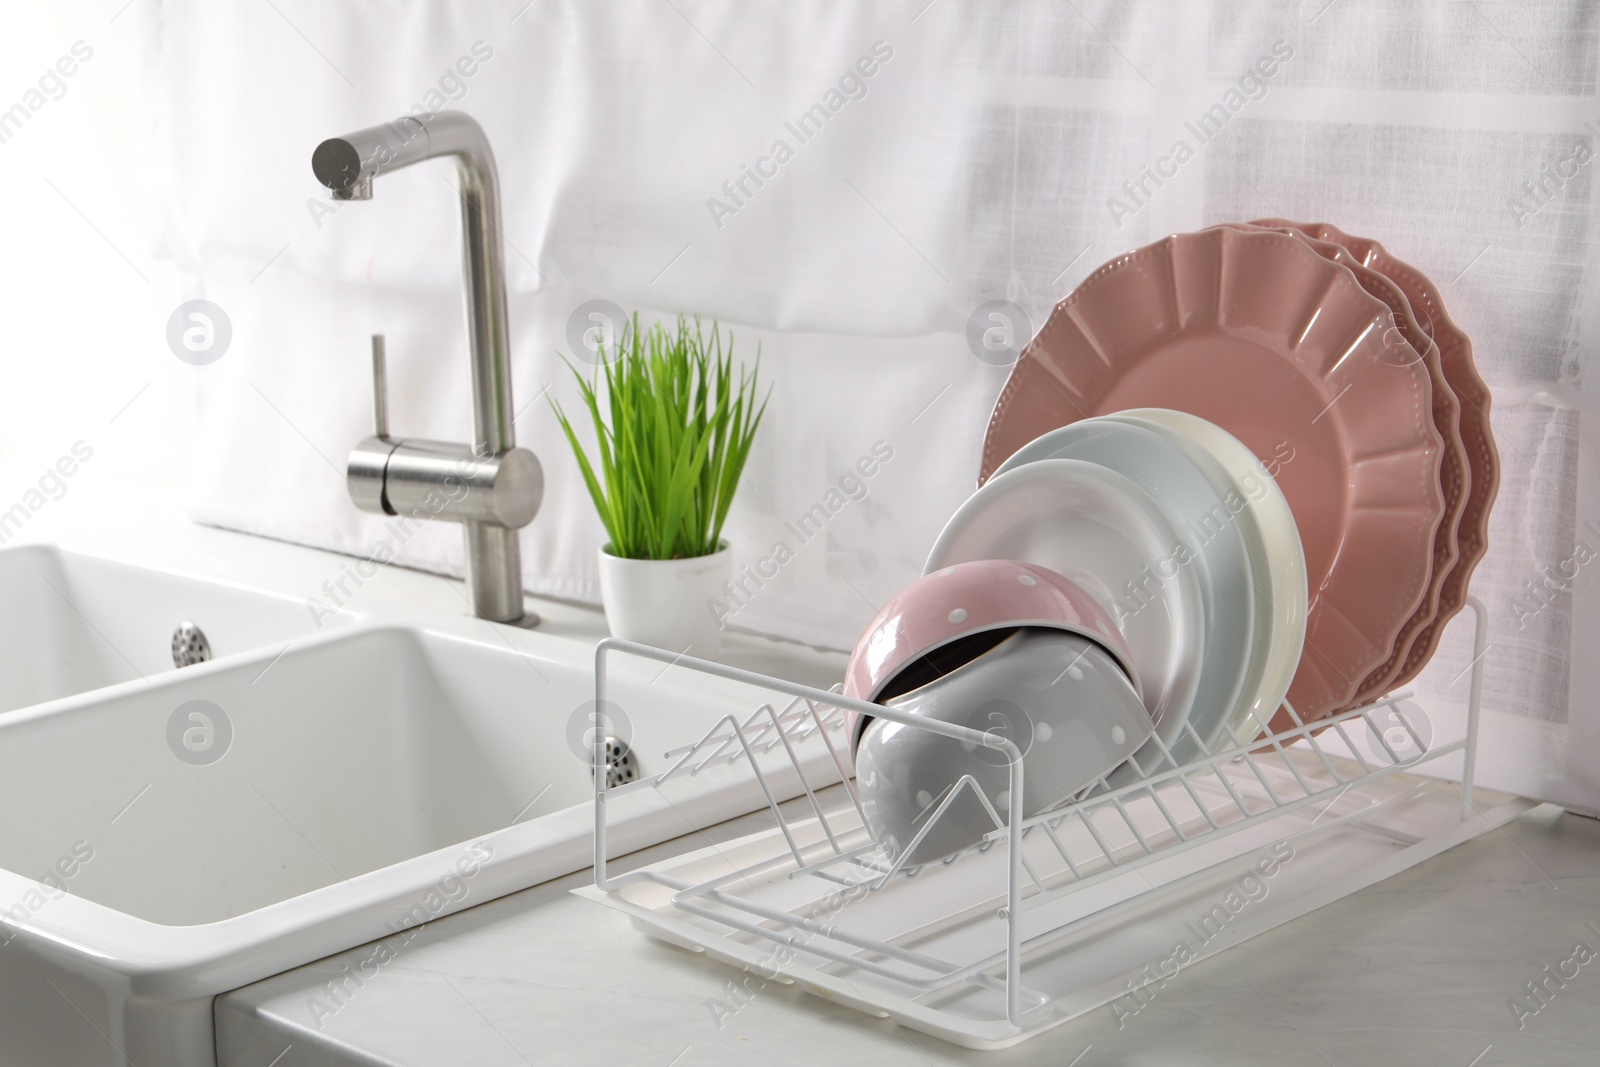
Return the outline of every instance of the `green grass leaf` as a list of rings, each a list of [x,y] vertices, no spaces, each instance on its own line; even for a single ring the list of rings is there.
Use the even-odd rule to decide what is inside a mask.
[[[566,414],[552,398],[551,405],[577,461],[583,480],[617,555],[629,558],[672,559],[715,553],[768,399],[758,398],[759,356],[749,374],[735,367],[731,334],[725,348],[719,324],[712,322],[709,339],[697,318],[692,325],[680,315],[674,329],[660,323],[641,333],[636,313],[608,353],[602,346],[592,384],[569,362],[595,433],[598,464],[591,461]]]

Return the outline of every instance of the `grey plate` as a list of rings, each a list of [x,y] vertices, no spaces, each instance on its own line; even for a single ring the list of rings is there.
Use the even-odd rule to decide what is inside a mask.
[[[975,559],[1012,559],[1047,567],[1080,584],[1112,613],[1122,631],[1141,686],[1146,707],[1158,732],[1180,730],[1193,704],[1203,658],[1205,624],[1203,599],[1197,567],[1174,565],[1178,553],[1188,550],[1165,509],[1144,489],[1124,475],[1098,464],[1076,459],[1043,459],[995,475],[957,510],[931,549],[924,572]]]
[[[1103,466],[1124,475],[1151,495],[1163,508],[1191,553],[1190,565],[1199,579],[1204,607],[1205,635],[1194,704],[1186,719],[1210,748],[1220,742],[1247,694],[1254,696],[1253,672],[1257,670],[1257,617],[1250,546],[1243,524],[1250,520],[1243,507],[1229,507],[1231,483],[1223,484],[1157,427],[1116,416],[1087,419],[1042,435],[1008,459],[996,474],[1042,459],[1078,459]],[[1200,756],[1200,748],[1179,722],[1162,721],[1157,734],[1180,763]],[[1150,744],[1134,757],[1147,772],[1165,764],[1158,745]],[[1131,770],[1115,777],[1118,785],[1131,776]]]

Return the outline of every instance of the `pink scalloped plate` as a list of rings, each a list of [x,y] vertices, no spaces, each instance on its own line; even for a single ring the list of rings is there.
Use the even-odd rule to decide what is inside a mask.
[[[1383,340],[1391,309],[1363,289],[1350,270],[1323,257],[1297,237],[1273,232],[1220,229],[1174,236],[1119,257],[1099,269],[1062,301],[1016,363],[995,407],[985,440],[980,483],[1017,449],[1048,429],[1133,407],[1163,407],[1189,412],[1217,424],[1249,447],[1274,475],[1288,501],[1303,541],[1311,596],[1303,655],[1287,698],[1306,720],[1318,719],[1350,704],[1366,676],[1391,656],[1397,635],[1428,593],[1437,528],[1445,510],[1439,475],[1443,443],[1432,417],[1431,381],[1423,363],[1396,360]]]
[[[1362,263],[1392,280],[1405,294],[1423,330],[1438,344],[1444,376],[1461,403],[1460,432],[1469,468],[1470,488],[1457,525],[1458,559],[1441,584],[1440,603],[1433,622],[1417,634],[1400,670],[1390,682],[1391,687],[1404,686],[1419,674],[1435,652],[1447,623],[1464,607],[1473,571],[1487,552],[1489,516],[1498,491],[1500,476],[1499,459],[1490,421],[1491,393],[1475,367],[1470,339],[1448,316],[1439,290],[1423,272],[1390,254],[1378,241],[1348,234],[1329,223],[1288,223],[1313,236],[1340,244]],[[1286,220],[1271,219],[1268,223],[1282,223]]]
[[[1364,289],[1390,307],[1391,327],[1384,334],[1394,359],[1422,361],[1430,376],[1433,418],[1444,445],[1441,457],[1441,484],[1446,506],[1435,537],[1431,582],[1421,605],[1401,629],[1389,658],[1368,674],[1356,693],[1354,704],[1365,703],[1392,690],[1406,663],[1415,638],[1432,625],[1438,613],[1444,581],[1458,560],[1458,524],[1470,490],[1470,474],[1460,430],[1461,406],[1443,372],[1438,347],[1422,328],[1403,292],[1386,276],[1361,264],[1343,245],[1313,237],[1289,224],[1252,223],[1248,226],[1288,232],[1304,240],[1321,255],[1350,269]]]

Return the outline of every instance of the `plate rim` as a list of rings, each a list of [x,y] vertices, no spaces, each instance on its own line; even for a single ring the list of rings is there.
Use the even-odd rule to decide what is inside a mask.
[[[1297,526],[1286,499],[1261,461],[1240,441],[1223,428],[1190,413],[1170,409],[1136,408],[1112,417],[1142,419],[1182,437],[1213,458],[1219,470],[1233,483],[1240,486],[1252,522],[1244,528],[1254,537],[1264,565],[1261,572],[1270,588],[1264,596],[1272,606],[1270,634],[1262,678],[1254,706],[1266,701],[1252,736],[1278,716],[1301,656],[1309,596],[1304,559]],[[1270,484],[1274,492],[1260,500],[1252,501],[1233,470],[1235,463],[1249,466]],[[1189,429],[1171,424],[1190,420],[1205,424],[1209,435],[1217,435],[1233,444],[1226,454]],[[1252,739],[1235,734],[1241,745]]]
[[[1454,322],[1445,307],[1440,290],[1424,272],[1395,256],[1375,239],[1349,234],[1331,223],[1311,223],[1312,230],[1328,232],[1329,239],[1347,247],[1356,256],[1396,283],[1415,307],[1420,303],[1429,320],[1423,327],[1438,346],[1445,377],[1462,402],[1463,443],[1472,475],[1468,504],[1458,524],[1458,561],[1442,585],[1441,600],[1450,595],[1433,622],[1416,636],[1406,662],[1390,685],[1402,686],[1414,680],[1434,654],[1448,622],[1466,606],[1472,575],[1487,553],[1490,515],[1498,494],[1501,472],[1491,421],[1492,393],[1476,367],[1470,337]]]
[[[1389,657],[1370,671],[1355,693],[1351,707],[1367,702],[1404,683],[1397,680],[1410,662],[1416,639],[1430,629],[1439,616],[1445,584],[1460,559],[1459,529],[1472,493],[1471,465],[1461,431],[1462,405],[1443,369],[1439,347],[1421,326],[1403,289],[1389,277],[1359,262],[1352,251],[1336,241],[1315,237],[1287,220],[1269,220],[1236,225],[1291,231],[1321,254],[1352,270],[1362,287],[1390,306],[1403,340],[1428,369],[1432,389],[1433,417],[1443,443],[1440,472],[1446,507],[1436,532],[1430,582],[1422,603],[1397,634]],[[1387,288],[1399,306],[1373,290],[1373,285]]]

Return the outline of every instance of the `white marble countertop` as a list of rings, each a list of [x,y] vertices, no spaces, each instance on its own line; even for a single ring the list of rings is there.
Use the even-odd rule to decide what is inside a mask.
[[[622,916],[568,892],[593,880],[587,871],[430,923],[372,980],[334,995],[328,987],[373,949],[357,949],[238,990],[217,1001],[218,1041],[223,1067],[444,1067],[582,1063],[671,1067],[725,1064],[888,1067],[963,1064],[1099,1067],[1103,1065],[1279,1065],[1436,1064],[1448,1067],[1595,1063],[1600,1049],[1600,955],[1559,988],[1548,981],[1545,1007],[1518,1022],[1508,1003],[1583,943],[1600,953],[1600,822],[1542,806],[1429,862],[1186,969],[1135,1017],[1122,1021],[1105,1008],[1003,1052],[973,1053],[773,983],[761,989],[720,1026],[711,1006],[740,972],[638,934]],[[738,836],[767,825],[766,816],[748,816],[709,830],[712,840]],[[685,846],[670,842],[640,855],[665,857]]]

